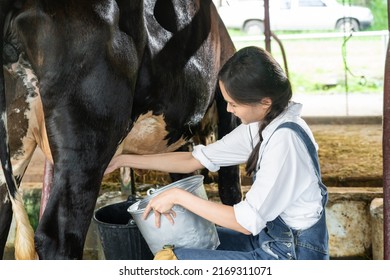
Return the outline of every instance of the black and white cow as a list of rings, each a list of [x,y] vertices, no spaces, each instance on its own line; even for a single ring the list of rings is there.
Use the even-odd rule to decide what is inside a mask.
[[[2,116],[0,123],[0,153],[3,171],[0,177],[0,254],[3,252],[13,213],[15,217],[17,229],[15,244],[16,259],[35,258],[37,253],[39,259],[81,259],[86,235],[94,209],[104,171],[111,158],[117,153],[150,153],[176,151],[195,135],[201,139],[208,135],[213,111],[218,114],[218,131],[219,139],[235,127],[217,85],[217,73],[221,66],[234,52],[234,46],[211,0],[54,0],[0,0],[0,29],[4,31],[0,81],[0,105]],[[47,159],[55,165],[51,194],[33,239],[26,241],[25,236],[34,234],[27,220],[18,186],[37,146],[41,148]],[[225,204],[233,204],[241,199],[238,167],[221,169],[219,176],[220,197]]]

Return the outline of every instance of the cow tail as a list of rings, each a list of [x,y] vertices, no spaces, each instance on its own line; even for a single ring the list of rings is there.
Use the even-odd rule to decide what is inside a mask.
[[[14,245],[15,247],[15,259],[20,260],[30,260],[37,259],[37,255],[35,250],[34,235],[34,231],[29,221],[23,202],[22,197],[18,191],[14,193],[15,197],[11,198],[12,204],[16,225],[16,232]]]
[[[0,157],[2,168],[12,205],[16,227],[16,233],[14,247],[15,245],[15,259],[36,259],[36,255],[34,241],[34,231],[29,221],[25,207],[15,179],[13,175],[12,166],[10,158],[10,152],[8,143],[7,122],[7,117],[5,91],[5,85],[3,63],[3,49],[4,41],[3,36],[0,32],[1,36],[0,46],[2,51],[0,55],[0,112],[1,116],[0,121]],[[3,31],[7,12],[10,7],[9,3],[13,1],[0,1],[0,31]]]

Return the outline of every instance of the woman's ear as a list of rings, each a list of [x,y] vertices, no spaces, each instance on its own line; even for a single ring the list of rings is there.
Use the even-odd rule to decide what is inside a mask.
[[[271,98],[268,97],[264,97],[261,101],[262,106],[263,105],[270,106],[272,105],[272,101]]]

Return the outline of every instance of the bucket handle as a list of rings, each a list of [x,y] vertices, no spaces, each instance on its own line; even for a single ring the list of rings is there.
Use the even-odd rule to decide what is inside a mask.
[[[154,192],[159,191],[157,190],[161,187],[157,185],[156,186],[154,189],[153,187],[149,188],[146,192],[147,196],[149,196],[153,194]]]
[[[156,190],[156,188],[149,188],[146,192],[147,196],[149,196],[153,194]]]

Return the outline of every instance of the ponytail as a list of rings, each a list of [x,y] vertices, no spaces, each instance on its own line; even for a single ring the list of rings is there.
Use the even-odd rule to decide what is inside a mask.
[[[265,128],[274,119],[285,109],[283,108],[273,109],[277,107],[272,106],[270,111],[259,125],[259,141],[255,147],[252,151],[247,161],[245,169],[247,177],[248,176],[250,176],[256,171],[257,163],[259,159],[259,151],[261,144],[263,140],[262,133]]]

